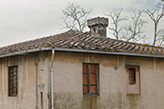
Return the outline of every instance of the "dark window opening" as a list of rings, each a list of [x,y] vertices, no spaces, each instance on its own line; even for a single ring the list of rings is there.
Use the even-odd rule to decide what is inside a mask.
[[[43,109],[43,92],[41,92],[41,109]]]
[[[9,79],[8,84],[9,92],[9,96],[17,96],[18,94],[18,66],[12,66],[8,68],[8,81]]]
[[[129,84],[134,85],[132,84],[136,84],[136,75],[135,68],[129,68]]]
[[[96,32],[95,26],[93,29],[94,32]]]

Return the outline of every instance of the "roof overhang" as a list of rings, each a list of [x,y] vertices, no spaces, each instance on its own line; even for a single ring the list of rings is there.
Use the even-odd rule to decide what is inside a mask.
[[[77,49],[63,48],[42,48],[40,49],[34,49],[25,51],[10,53],[11,54],[0,55],[0,58],[12,56],[18,55],[22,55],[28,53],[43,51],[48,51],[54,49],[55,51],[59,51],[72,52],[86,53],[101,54],[116,55],[120,55],[131,56],[146,57],[151,57],[160,58],[164,58],[164,55],[149,54],[132,53],[122,52],[113,52],[103,51],[91,50]]]

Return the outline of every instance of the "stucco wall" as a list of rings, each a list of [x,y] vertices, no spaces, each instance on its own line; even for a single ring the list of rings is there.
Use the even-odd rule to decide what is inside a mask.
[[[163,89],[164,91],[164,72],[163,74],[164,68],[164,59],[137,57],[118,56],[108,55],[85,54],[75,53],[56,53],[54,61],[54,88],[55,98],[54,96],[55,104],[55,109],[94,109],[153,109],[157,108],[158,109],[162,109],[164,106],[163,102],[164,94]],[[82,84],[82,63],[99,63],[99,79],[100,77],[99,86],[99,95],[91,96],[83,95]],[[126,70],[125,65],[140,65],[140,85],[141,95],[127,95],[127,83]],[[114,69],[117,65],[118,69]]]
[[[164,105],[163,103],[164,95],[164,72],[164,59],[153,58],[139,57],[116,56],[112,55],[106,55],[74,53],[60,52],[56,52],[54,59],[54,67],[53,65],[54,73],[54,105],[55,109],[156,109],[163,109]],[[11,57],[0,59],[0,109],[35,109],[38,101],[38,109],[46,109],[50,108],[50,72],[51,56],[51,52],[39,52],[39,53],[23,55],[19,56]],[[82,67],[83,63],[99,63],[99,95],[93,95],[91,96],[87,95],[83,95],[83,91],[82,86],[83,82],[82,75]],[[140,83],[141,95],[127,95],[127,88],[126,65],[140,65]],[[18,97],[8,97],[8,67],[13,65],[18,65],[18,89]],[[36,70],[37,68],[38,74],[38,86],[37,84],[38,91],[36,95]],[[39,66],[36,68],[36,62]],[[43,96],[41,97],[41,91]],[[41,98],[43,100],[41,103]]]
[[[41,109],[41,91],[43,94],[42,93],[43,105],[42,103],[43,108],[42,109],[47,109],[48,107],[48,97],[47,97],[49,90],[48,84],[49,76],[49,59],[47,56],[49,55],[45,55],[43,51],[42,53],[30,54],[29,54],[18,56],[11,57],[0,59],[0,103],[0,109],[36,109],[36,104],[38,104],[38,109]],[[18,96],[16,97],[12,97],[8,96],[8,66],[18,65]],[[38,64],[37,71],[38,69],[38,73],[37,75],[38,79],[38,83],[37,88],[38,86],[38,91],[36,95],[36,63]],[[38,95],[38,98],[35,96]],[[35,102],[37,101],[38,103]]]

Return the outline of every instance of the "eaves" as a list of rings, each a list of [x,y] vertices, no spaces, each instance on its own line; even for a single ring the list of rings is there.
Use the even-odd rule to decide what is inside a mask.
[[[60,51],[71,52],[88,53],[98,54],[102,54],[115,55],[120,55],[131,56],[146,57],[151,57],[160,58],[164,58],[164,55],[150,54],[133,53],[121,52],[116,52],[102,51],[93,50],[79,49],[62,48],[43,48],[39,49],[34,49],[25,51],[10,53],[11,54],[0,55],[0,58],[8,57],[18,55],[22,55],[28,53],[43,51],[49,51],[53,49],[56,51]]]

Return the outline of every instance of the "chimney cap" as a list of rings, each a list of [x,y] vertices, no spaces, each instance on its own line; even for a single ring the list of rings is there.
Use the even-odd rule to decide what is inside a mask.
[[[99,24],[106,26],[107,28],[108,24],[108,18],[101,17],[97,17],[95,18],[94,18],[87,20],[88,27],[91,27],[97,25],[101,25]]]

